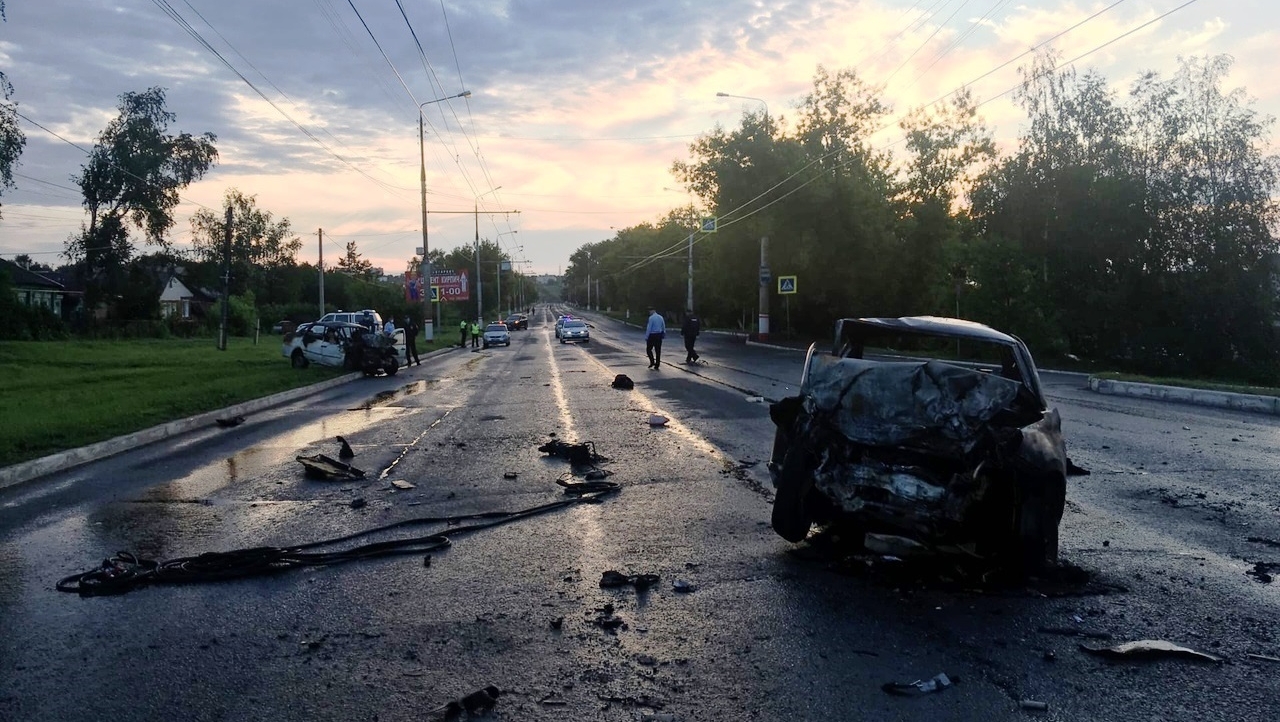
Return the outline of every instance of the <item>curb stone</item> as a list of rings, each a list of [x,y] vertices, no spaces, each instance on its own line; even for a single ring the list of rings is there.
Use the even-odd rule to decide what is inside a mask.
[[[1116,395],[1201,406],[1239,410],[1280,416],[1280,397],[1264,396],[1230,392],[1195,389],[1146,383],[1121,381],[1090,377],[1087,382],[1091,391],[1107,395]]]
[[[299,399],[363,378],[362,372],[355,372],[307,386],[291,389],[231,406],[175,420],[85,446],[54,453],[50,455],[0,468],[0,490],[9,487],[105,458],[197,429],[213,425],[216,419],[249,414]],[[445,347],[420,356],[426,359],[451,350],[455,347]]]

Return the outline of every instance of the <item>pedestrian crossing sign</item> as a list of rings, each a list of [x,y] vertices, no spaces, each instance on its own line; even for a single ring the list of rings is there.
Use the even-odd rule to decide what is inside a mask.
[[[709,217],[701,219],[701,231],[705,233],[713,233],[717,231],[717,217]]]
[[[796,294],[797,290],[797,277],[793,275],[789,276],[778,276],[778,295]]]
[[[440,302],[440,286],[430,286],[430,298],[431,302],[436,303]]]

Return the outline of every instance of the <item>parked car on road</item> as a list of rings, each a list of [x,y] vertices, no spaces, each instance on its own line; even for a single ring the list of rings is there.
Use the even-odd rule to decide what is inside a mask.
[[[486,349],[494,345],[510,346],[510,334],[507,326],[502,323],[491,323],[484,329],[482,337],[482,346]]]
[[[928,551],[951,550],[1026,572],[1057,562],[1059,524],[1063,513],[1068,464],[1059,414],[1047,404],[1031,354],[1020,339],[980,324],[956,319],[915,317],[907,318],[850,318],[837,321],[834,348],[826,354],[811,345],[797,394],[769,407],[777,431],[769,465],[777,490],[771,525],[780,536],[794,543],[805,539],[813,522],[841,524],[874,551],[873,545]]]
[[[566,319],[562,325],[559,332],[559,338],[562,344],[572,341],[580,341],[584,343],[590,343],[590,338],[589,327],[585,321],[581,319]]]
[[[380,371],[393,376],[404,363],[404,333],[401,329],[391,336],[367,328],[359,324],[332,321],[303,324],[285,336],[282,345],[282,354],[289,359],[293,368],[305,368],[311,364],[365,371],[368,374]]]

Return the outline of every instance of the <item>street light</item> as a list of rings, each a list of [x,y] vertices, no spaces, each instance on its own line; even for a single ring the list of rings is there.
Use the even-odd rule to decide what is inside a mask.
[[[442,102],[453,99],[471,97],[471,91],[465,90],[458,94],[429,101],[419,104],[420,154],[421,207],[422,213],[422,254],[420,287],[423,297],[424,304],[423,339],[429,343],[434,337],[434,325],[431,312],[431,271],[428,256],[428,218],[426,200],[427,196],[425,162],[425,150],[424,109],[426,105]],[[438,302],[435,307],[438,314],[440,305]]]
[[[501,290],[501,280],[502,266],[503,262],[500,257],[497,263],[496,273],[497,291],[498,315],[499,319],[504,318],[501,307],[502,303]],[[504,235],[519,233],[515,230],[497,233],[494,240],[495,244],[500,244],[500,237]]]
[[[767,102],[760,98],[755,97],[730,94],[722,92],[717,92],[716,95],[718,97],[735,98],[751,100],[759,102],[764,106],[766,125],[768,124],[769,114]]]
[[[478,199],[484,196],[496,192],[502,188],[502,186],[498,186],[475,197],[474,202],[475,231],[474,242],[474,250],[476,258],[476,267],[477,315],[477,323],[483,324],[483,305],[482,282],[482,272],[480,251],[478,229]]]

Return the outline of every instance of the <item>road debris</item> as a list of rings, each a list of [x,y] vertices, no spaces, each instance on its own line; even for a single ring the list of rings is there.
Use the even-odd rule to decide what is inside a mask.
[[[914,696],[942,691],[960,681],[959,677],[949,676],[945,673],[940,673],[927,680],[917,680],[911,683],[889,682],[882,685],[882,690],[891,695],[904,696]]]
[[[697,590],[697,587],[689,582],[677,579],[673,583],[672,587],[674,592],[681,593],[691,593]]]
[[[341,447],[339,453],[339,459],[349,459],[355,456],[353,449],[344,437],[339,435],[335,439],[341,443]]]
[[[352,509],[359,509],[364,507],[368,504],[365,499],[361,497],[353,498],[349,504]]]
[[[539,700],[539,704],[547,706],[565,706],[569,703],[555,693],[549,693],[548,695]]]
[[[756,403],[761,404],[765,403],[765,398],[761,396],[749,396],[745,397],[745,401],[749,403]]]
[[[559,630],[563,628],[564,619],[563,615],[550,620],[549,624],[552,629]]]
[[[1246,654],[1246,658],[1254,660],[1273,662],[1280,663],[1280,658],[1272,656],[1250,653]]]
[[[416,488],[414,484],[404,480],[394,480],[390,482],[395,488],[402,490],[408,490]]]
[[[611,384],[612,388],[624,390],[630,390],[634,389],[634,381],[625,374],[617,374]]]
[[[233,417],[215,419],[215,422],[219,427],[228,428],[234,427],[244,423],[246,417],[238,415]]]
[[[1263,544],[1268,546],[1280,548],[1280,542],[1272,539],[1260,537],[1251,537],[1246,537],[1246,541],[1253,543]]]
[[[537,448],[540,452],[568,460],[572,465],[592,465],[605,459],[598,455],[592,442],[585,442],[573,444],[562,441],[558,439],[554,439]]]
[[[518,473],[509,471],[503,473],[503,478],[510,480],[518,478]]]
[[[1028,700],[1019,700],[1019,707],[1026,710],[1043,711],[1047,711],[1049,707],[1048,703],[1040,701],[1026,699]]]
[[[307,478],[325,480],[351,480],[364,478],[365,472],[350,465],[322,454],[318,454],[309,457],[297,455],[296,460],[303,464]]]
[[[627,575],[615,570],[608,570],[603,573],[599,584],[600,588],[614,588],[628,586],[633,586],[638,590],[647,589],[657,584],[660,580],[659,574],[645,574]]]
[[[464,713],[474,716],[484,715],[494,707],[501,692],[495,685],[489,685],[459,699],[451,701],[441,707],[437,708],[433,713],[436,719],[443,720],[456,720],[461,719]]]
[[[1116,659],[1173,657],[1220,663],[1225,660],[1220,657],[1177,645],[1164,640],[1139,640],[1110,647],[1094,648],[1084,644],[1079,645],[1081,650],[1094,655]]]
[[[664,426],[669,422],[669,418],[656,413],[650,415],[648,422],[651,427],[660,427]]]
[[[1262,583],[1268,584],[1272,582],[1273,578],[1272,574],[1280,572],[1280,563],[1270,562],[1256,562],[1253,568],[1245,573],[1253,577]]]

